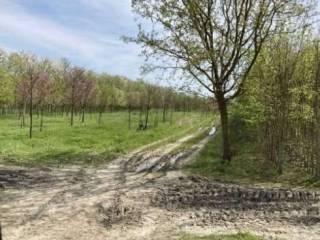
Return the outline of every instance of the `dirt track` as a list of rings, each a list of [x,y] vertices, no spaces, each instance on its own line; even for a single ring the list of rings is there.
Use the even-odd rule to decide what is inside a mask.
[[[296,240],[300,239],[320,240],[320,193],[279,189],[249,188],[212,182],[201,178],[185,176],[178,168],[189,160],[208,139],[205,139],[187,151],[171,154],[173,150],[194,135],[190,135],[181,139],[175,143],[165,144],[153,151],[141,149],[114,161],[106,166],[82,169],[78,167],[64,169],[42,168],[29,169],[0,166],[0,220],[3,226],[4,240],[53,240],[70,239],[74,240],[95,239],[179,239],[179,235],[183,232],[204,234],[209,233],[230,233],[239,231],[247,231],[264,236],[268,239],[285,239]]]

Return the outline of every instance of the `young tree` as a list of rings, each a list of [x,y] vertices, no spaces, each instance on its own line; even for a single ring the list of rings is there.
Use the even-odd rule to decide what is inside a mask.
[[[41,78],[45,77],[45,71],[46,61],[39,62],[37,58],[35,57],[36,56],[30,55],[26,62],[26,66],[23,80],[20,84],[19,90],[20,88],[21,95],[23,95],[23,98],[27,99],[29,110],[29,136],[30,140],[32,138],[33,124],[33,117],[34,99],[37,93],[36,91],[37,91],[38,84]]]
[[[167,113],[169,105],[169,99],[170,101],[169,96],[170,98],[169,90],[167,89],[163,89],[162,94],[162,121],[163,123],[166,122]]]
[[[315,79],[313,89],[315,93],[314,96],[313,105],[314,117],[315,121],[314,128],[315,130],[313,136],[314,143],[313,145],[314,153],[316,161],[315,165],[315,174],[318,179],[320,179],[320,147],[319,149],[320,143],[320,114],[319,110],[320,106],[320,100],[319,96],[320,92],[320,46],[320,40],[319,40],[315,42],[315,72]]]
[[[7,111],[7,107],[10,105],[14,104],[14,82],[10,79],[8,71],[3,66],[0,66],[0,106]]]
[[[74,67],[67,71],[67,74],[65,78],[67,86],[68,92],[68,100],[70,107],[70,126],[73,126],[74,122],[74,113],[77,102],[78,104],[79,97],[79,93],[81,93],[80,88],[81,90],[81,82],[83,82],[85,78],[85,70],[81,68],[75,67]]]
[[[128,111],[128,128],[131,129],[131,125],[132,119],[131,115],[132,109],[134,105],[134,93],[135,93],[132,88],[131,84],[128,80],[126,88],[126,97],[125,95],[126,100],[126,104]]]
[[[84,123],[85,117],[85,109],[89,100],[89,98],[93,89],[94,89],[94,82],[88,78],[87,77],[83,77],[85,78],[82,78],[80,83],[79,84],[79,97],[82,114],[82,123]]]
[[[53,92],[52,89],[53,84],[49,76],[48,72],[44,72],[40,74],[39,77],[37,85],[37,104],[40,109],[40,131],[42,131],[43,127],[43,120],[44,108],[46,104],[48,104],[51,98]]]
[[[67,109],[69,101],[69,92],[70,83],[68,80],[71,69],[71,65],[69,61],[66,59],[62,59],[53,67],[51,75],[52,77],[52,96],[51,103],[57,107],[60,107],[61,113],[62,118],[66,112],[67,113],[68,113]]]
[[[145,84],[146,88],[145,105],[145,118],[144,129],[148,129],[149,124],[150,112],[152,105],[152,96],[154,95],[155,91],[155,86],[147,83]]]
[[[231,160],[231,153],[229,139],[227,104],[230,100],[238,96],[242,91],[243,84],[258,56],[267,37],[277,32],[280,23],[282,25],[289,16],[302,14],[303,5],[297,1],[277,0],[205,0],[175,0],[169,1],[147,0],[132,0],[133,8],[136,13],[153,24],[151,30],[145,30],[141,27],[137,38],[131,40],[143,46],[146,56],[165,57],[167,63],[173,63],[175,69],[180,69],[187,75],[192,77],[209,92],[214,96],[218,104],[220,115],[223,139],[223,160]]]
[[[98,110],[98,124],[100,125],[102,121],[102,115],[105,110],[107,106],[108,100],[108,93],[106,84],[104,80],[100,78],[98,78],[94,88],[93,91],[93,95],[95,104]]]
[[[12,82],[14,94],[14,103],[19,109],[19,117],[21,120],[21,127],[25,127],[25,117],[27,101],[27,96],[26,89],[21,89],[21,82],[25,79],[26,63],[27,62],[29,57],[27,54],[21,53],[13,53],[9,55],[8,56],[4,65],[7,70],[9,76],[10,82]]]

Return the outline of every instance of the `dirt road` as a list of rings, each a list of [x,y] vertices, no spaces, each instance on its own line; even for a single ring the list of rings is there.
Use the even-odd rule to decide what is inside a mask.
[[[180,234],[184,232],[197,234],[218,233],[229,233],[241,231],[248,231],[263,236],[267,239],[285,239],[296,240],[301,239],[320,240],[320,193],[285,189],[248,188],[234,185],[217,183],[197,177],[187,176],[179,170],[206,142],[208,137],[188,150],[173,151],[195,135],[190,135],[172,143],[164,144],[154,150],[140,149],[109,164],[98,168],[87,168],[73,167],[61,169],[47,168],[34,168],[30,169],[0,166],[0,220],[3,225],[3,240],[55,240],[68,239],[72,240],[97,239],[179,239]]]

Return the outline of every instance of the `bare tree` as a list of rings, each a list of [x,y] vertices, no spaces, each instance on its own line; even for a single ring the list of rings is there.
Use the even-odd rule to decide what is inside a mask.
[[[267,37],[277,32],[283,25],[286,18],[303,14],[304,5],[298,1],[278,0],[174,0],[168,1],[160,0],[132,0],[133,10],[145,20],[149,20],[153,28],[147,27],[145,31],[141,26],[137,38],[126,40],[133,41],[142,45],[144,54],[148,57],[163,57],[169,65],[160,66],[179,69],[188,76],[192,77],[214,97],[218,105],[220,115],[223,139],[223,160],[231,160],[231,154],[228,129],[228,102],[243,92],[243,84],[258,56]]]

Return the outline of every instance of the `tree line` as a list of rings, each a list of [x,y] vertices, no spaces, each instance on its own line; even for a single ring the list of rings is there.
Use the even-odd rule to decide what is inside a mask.
[[[268,162],[277,169],[280,174],[283,172],[285,167],[298,167],[306,170],[318,178],[320,178],[320,85],[320,39],[312,36],[307,30],[296,34],[282,34],[268,41],[257,61],[245,85],[245,93],[235,104],[236,113],[252,127],[261,147],[261,151]]]
[[[12,114],[16,114],[20,121],[21,128],[26,126],[26,117],[28,117],[29,133],[29,137],[32,138],[34,113],[40,118],[40,132],[43,128],[43,116],[46,114],[68,116],[70,126],[74,126],[74,118],[75,114],[80,115],[83,123],[85,120],[86,112],[94,112],[98,113],[98,124],[101,124],[103,113],[107,111],[111,112],[121,110],[128,110],[128,127],[131,128],[131,113],[134,111],[140,111],[140,116],[139,129],[147,129],[149,122],[149,114],[151,110],[155,110],[161,117],[163,122],[168,120],[169,111],[182,111],[186,112],[195,110],[208,111],[208,99],[201,97],[196,94],[176,91],[172,88],[159,86],[148,83],[142,80],[133,81],[125,77],[108,75],[104,73],[98,74],[92,71],[72,65],[68,60],[52,61],[48,59],[43,59],[31,54],[23,53],[6,53],[1,50],[0,57],[0,113],[3,115]]]

